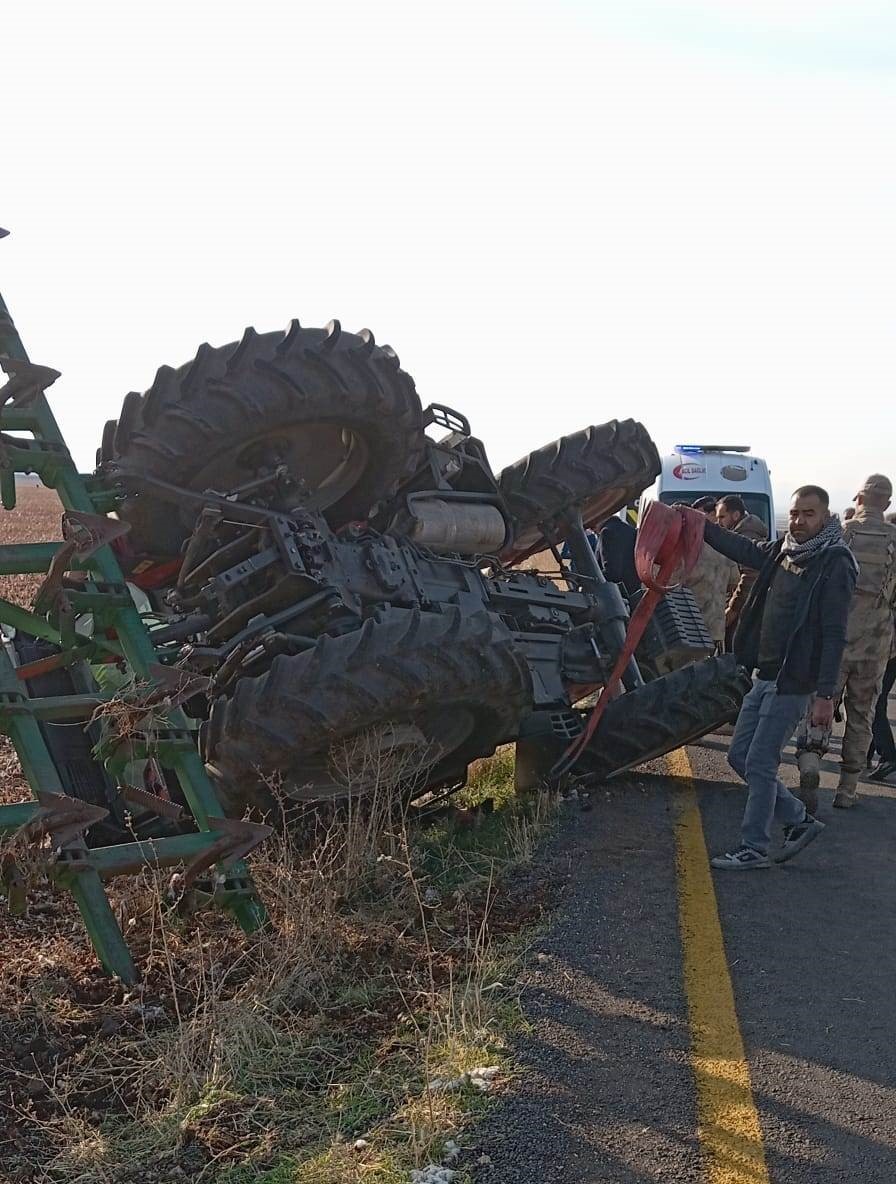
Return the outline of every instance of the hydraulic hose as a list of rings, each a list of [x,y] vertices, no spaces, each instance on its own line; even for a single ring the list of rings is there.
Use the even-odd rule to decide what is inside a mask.
[[[691,573],[699,558],[703,544],[704,514],[685,507],[669,506],[655,500],[649,504],[639,527],[635,547],[635,564],[638,577],[646,590],[629,621],[624,643],[610,677],[603,688],[582,732],[576,737],[552,768],[552,775],[559,776],[570,771],[593,737],[608,703],[613,697],[659,601],[666,592],[680,585]]]

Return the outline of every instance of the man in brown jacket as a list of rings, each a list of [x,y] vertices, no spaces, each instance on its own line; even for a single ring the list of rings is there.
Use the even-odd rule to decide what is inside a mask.
[[[718,500],[716,509],[718,525],[725,529],[730,530],[754,543],[760,543],[768,539],[768,532],[762,520],[757,516],[748,512],[746,505],[739,495],[727,495]],[[757,571],[740,566],[738,578],[725,610],[725,621],[726,639],[730,649],[730,640],[757,576]]]

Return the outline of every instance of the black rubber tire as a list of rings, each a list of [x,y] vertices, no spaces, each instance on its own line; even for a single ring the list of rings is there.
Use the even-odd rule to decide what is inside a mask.
[[[107,420],[104,426],[100,447],[97,451],[96,458],[96,463],[98,467],[107,461],[111,461],[114,457],[114,437],[117,424],[117,420]]]
[[[681,668],[624,694],[609,704],[591,742],[573,768],[573,775],[586,774],[605,779],[693,742],[736,715],[753,682],[745,669],[739,666],[733,654],[726,654]]]
[[[369,619],[360,630],[336,637],[323,636],[312,650],[293,656],[277,656],[266,675],[238,682],[233,696],[216,700],[203,735],[203,754],[229,811],[241,811],[246,803],[267,806],[266,785],[276,778],[286,795],[300,801],[344,798],[345,790],[316,795],[307,791],[308,761],[327,753],[335,745],[370,729],[389,724],[423,725],[422,719],[449,718],[452,711],[462,710],[473,717],[473,729],[452,752],[446,753],[414,783],[412,797],[462,776],[471,760],[492,754],[498,745],[515,737],[523,714],[532,708],[532,687],[528,665],[499,617],[482,610],[467,615],[454,606],[441,613],[391,609],[384,617]]]
[[[656,479],[661,466],[657,449],[645,427],[637,421],[627,419],[590,427],[554,441],[504,469],[499,476],[499,486],[513,520],[515,537],[499,556],[507,564],[516,563],[548,547],[540,525],[574,506],[580,506],[586,526],[598,525],[635,498]]]
[[[420,401],[412,378],[400,368],[399,359],[389,346],[378,347],[367,329],[358,334],[344,333],[336,320],[323,329],[304,329],[294,320],[286,331],[260,335],[248,328],[240,342],[217,348],[202,345],[193,361],[176,370],[163,365],[146,394],[129,393],[117,422],[104,430],[101,458],[115,461],[122,475],[148,475],[191,489],[233,488],[253,478],[251,454],[264,436],[275,436],[293,451],[305,445],[305,465],[337,463],[340,434],[351,431],[356,460],[348,459],[344,479],[318,494],[315,502],[334,526],[365,517],[419,466],[425,444]],[[187,505],[180,514],[171,504],[143,494],[124,501],[119,515],[131,525],[129,540],[133,552],[162,558],[175,556],[195,523],[195,509]],[[312,431],[323,432],[324,446],[311,445]],[[292,475],[308,478],[308,470]]]

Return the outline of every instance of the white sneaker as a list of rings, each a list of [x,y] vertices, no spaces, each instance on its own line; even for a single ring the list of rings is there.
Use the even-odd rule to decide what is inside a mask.
[[[747,870],[771,867],[771,863],[768,856],[747,846],[742,846],[733,852],[711,858],[711,866],[716,869],[739,870]]]

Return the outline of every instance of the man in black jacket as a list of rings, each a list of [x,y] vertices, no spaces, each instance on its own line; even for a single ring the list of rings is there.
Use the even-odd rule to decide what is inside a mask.
[[[733,650],[741,663],[756,674],[753,688],[744,700],[729,751],[728,763],[749,785],[739,848],[711,860],[715,868],[747,869],[768,867],[773,818],[784,825],[784,844],[775,861],[788,860],[818,835],[825,825],[808,814],[803,803],[789,791],[777,775],[782,753],[814,693],[813,725],[830,725],[840,663],[846,640],[847,619],[857,573],[856,561],[843,542],[839,520],[830,514],[828,494],[818,486],[803,486],[793,494],[787,535],[775,541],[756,543],[706,522],[704,539],[716,550],[742,566],[759,570],[733,639]]]
[[[623,585],[627,595],[631,596],[641,588],[640,580],[637,575],[634,556],[637,537],[637,530],[630,524],[613,515],[599,529],[597,552],[605,577],[611,582]]]

